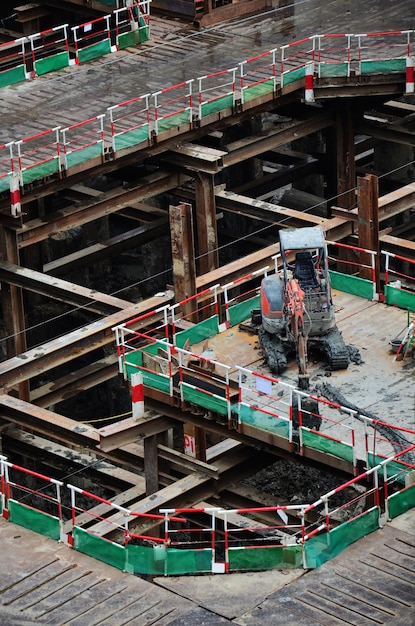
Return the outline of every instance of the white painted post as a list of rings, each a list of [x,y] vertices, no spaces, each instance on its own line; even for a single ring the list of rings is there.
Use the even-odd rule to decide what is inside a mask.
[[[415,84],[415,76],[414,72],[415,60],[412,56],[406,56],[406,94],[413,94],[415,90],[414,86]]]
[[[144,417],[144,393],[143,378],[141,372],[131,374],[131,384],[132,406],[132,417],[135,419],[140,419]]]
[[[314,63],[310,63],[306,65],[305,78],[305,103],[315,103],[314,92]]]

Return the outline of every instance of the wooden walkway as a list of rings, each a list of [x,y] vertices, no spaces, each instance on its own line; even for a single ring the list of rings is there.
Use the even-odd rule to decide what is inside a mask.
[[[218,626],[225,624],[244,626],[327,626],[409,626],[415,623],[415,509],[353,545],[336,558],[316,570],[305,572],[298,570],[192,577],[156,578],[153,583],[118,570],[26,529],[0,519],[0,536],[2,555],[2,575],[0,581],[0,625],[5,626],[27,626],[37,624],[48,624],[58,626]]]
[[[386,0],[367,0],[364,12],[360,11],[356,1],[332,0],[322,11],[319,0],[308,0],[300,3],[291,12],[287,10],[244,19],[239,22],[218,25],[199,31],[189,23],[153,16],[151,20],[151,40],[140,46],[123,50],[78,66],[74,66],[5,88],[0,90],[0,105],[3,123],[0,129],[0,144],[20,140],[58,126],[65,128],[104,113],[106,108],[145,94],[154,92],[190,79],[234,67],[238,63],[269,50],[315,34],[332,33],[356,33],[390,31],[413,28],[413,3],[409,0],[395,0],[393,6]]]

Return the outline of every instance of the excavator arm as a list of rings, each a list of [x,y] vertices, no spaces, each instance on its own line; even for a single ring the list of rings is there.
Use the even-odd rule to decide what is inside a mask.
[[[308,358],[307,355],[307,333],[305,332],[304,317],[305,308],[304,303],[305,294],[296,279],[291,279],[287,281],[285,296],[285,308],[287,325],[294,339],[295,344],[299,374],[298,376],[299,388],[305,390],[309,388],[309,375],[307,371]]]

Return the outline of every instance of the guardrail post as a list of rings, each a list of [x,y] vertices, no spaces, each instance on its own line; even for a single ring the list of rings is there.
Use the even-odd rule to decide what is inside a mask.
[[[406,92],[405,90],[406,95],[415,93],[415,71],[414,73],[415,59],[412,57],[407,55],[406,60]]]
[[[305,74],[305,103],[315,103],[314,92],[314,62],[313,62],[306,65]]]
[[[20,176],[16,173],[12,173],[10,176],[10,192],[11,214],[14,218],[21,214],[21,208],[20,185]]]

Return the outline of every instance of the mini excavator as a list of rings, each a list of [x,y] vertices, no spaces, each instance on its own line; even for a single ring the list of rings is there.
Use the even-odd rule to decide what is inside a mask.
[[[266,277],[262,281],[260,292],[261,312],[261,321],[258,331],[259,342],[271,371],[276,374],[282,373],[287,367],[287,357],[292,353],[296,354],[299,372],[298,383],[299,389],[307,390],[309,386],[308,361],[308,352],[312,350],[320,352],[326,360],[331,370],[347,369],[349,361],[348,349],[336,324],[328,267],[328,256],[327,247],[322,228],[317,226],[297,229],[285,229],[280,231],[280,248],[282,260],[282,271]]]

